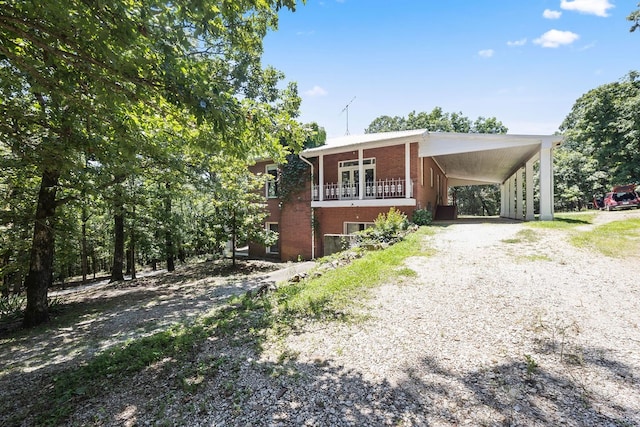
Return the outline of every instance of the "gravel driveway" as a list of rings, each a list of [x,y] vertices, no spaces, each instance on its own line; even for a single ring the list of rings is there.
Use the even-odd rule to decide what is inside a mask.
[[[417,425],[507,425],[640,426],[640,297],[638,258],[623,260],[609,258],[568,245],[566,230],[535,229],[519,234],[527,224],[507,221],[488,222],[461,222],[441,225],[429,243],[438,250],[436,256],[412,258],[407,263],[419,276],[403,283],[388,284],[379,288],[370,304],[371,321],[350,325],[311,325],[305,332],[290,338],[286,344],[307,381],[292,385],[289,395],[282,402],[281,425]],[[639,214],[635,213],[609,213],[608,220]]]

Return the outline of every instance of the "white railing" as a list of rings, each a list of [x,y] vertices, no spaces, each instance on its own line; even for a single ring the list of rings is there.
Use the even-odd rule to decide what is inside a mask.
[[[412,182],[409,180],[409,189],[405,184],[405,179],[396,178],[373,181],[367,181],[365,184],[363,199],[383,199],[406,198],[408,190],[409,197],[412,197]],[[338,183],[327,183],[322,186],[323,200],[327,201],[336,200],[349,200],[360,199],[359,189],[359,184],[355,183],[340,184]],[[320,201],[319,193],[320,186],[313,184],[313,201]]]

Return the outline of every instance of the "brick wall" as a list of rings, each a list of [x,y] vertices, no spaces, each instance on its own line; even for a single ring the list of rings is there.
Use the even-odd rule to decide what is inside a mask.
[[[265,221],[279,223],[279,254],[267,254],[264,246],[254,243],[249,243],[249,256],[255,257],[277,258],[284,261],[303,259],[311,259],[312,255],[311,218],[311,203],[310,182],[307,181],[305,188],[296,194],[292,195],[291,199],[284,203],[278,198],[267,199],[267,209],[269,214]],[[274,163],[269,161],[264,161],[258,163],[250,168],[253,173],[264,173],[266,165]]]
[[[287,203],[281,204],[279,199],[268,199],[269,216],[266,222],[278,222],[280,231],[279,250],[279,258],[283,260],[311,259],[312,234],[311,230],[312,218],[310,182],[307,182],[306,188],[293,196]],[[447,202],[447,188],[444,174],[432,158],[418,158],[418,143],[410,143],[410,177],[414,184],[414,195],[417,207],[397,207],[410,219],[415,208],[430,208],[435,215],[439,190],[443,204]],[[359,207],[317,208],[314,213],[317,226],[314,237],[315,250],[314,255],[318,257],[323,255],[323,234],[344,234],[344,222],[362,223],[373,222],[379,214],[388,212],[390,207],[384,207]],[[405,144],[395,146],[367,149],[363,151],[363,158],[376,158],[376,179],[397,178],[405,178]],[[338,182],[338,165],[340,161],[357,160],[359,151],[351,151],[324,157],[324,175],[325,183]],[[265,247],[250,243],[250,255],[257,257],[267,256]],[[254,172],[264,173],[266,165],[273,163],[266,161],[257,164],[250,169]],[[316,180],[318,175],[317,171],[318,159],[314,159]],[[433,187],[431,180],[431,170],[433,170]]]
[[[417,158],[416,152],[416,176],[418,177],[414,191],[414,196],[417,202],[416,209],[429,209],[434,215],[437,204],[438,194],[438,180],[440,184],[441,197],[444,204],[447,204],[447,187],[446,178],[443,172],[432,158]],[[433,187],[431,184],[431,171],[433,171]],[[422,162],[422,167],[419,166]]]

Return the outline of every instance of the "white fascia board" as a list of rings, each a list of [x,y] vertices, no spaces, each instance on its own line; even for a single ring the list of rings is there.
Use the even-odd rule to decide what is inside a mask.
[[[302,155],[307,158],[317,157],[321,155],[327,155],[336,154],[353,151],[399,145],[403,145],[408,142],[412,143],[416,142],[420,144],[428,133],[424,130],[410,131],[394,132],[375,134],[368,134],[334,139],[338,144],[332,144],[330,139],[326,145],[309,149],[303,151]]]
[[[419,145],[419,157],[426,157],[465,153],[523,146],[546,144],[559,145],[562,141],[562,136],[546,135],[522,135],[500,134],[477,134],[443,133],[429,133]]]
[[[311,201],[311,208],[333,208],[356,207],[383,207],[406,206],[417,206],[416,199],[376,199],[350,200],[328,201]]]

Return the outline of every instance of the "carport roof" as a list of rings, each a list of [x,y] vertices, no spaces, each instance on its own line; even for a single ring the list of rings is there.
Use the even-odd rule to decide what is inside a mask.
[[[449,186],[502,183],[527,162],[539,155],[540,150],[543,146],[550,148],[559,145],[562,141],[562,136],[556,135],[471,134],[467,133],[429,132],[423,129],[417,130],[357,135],[328,139],[326,145],[303,151],[303,156],[308,157],[340,153],[351,150],[373,148],[412,142],[419,142],[419,157],[432,157],[447,176]]]

